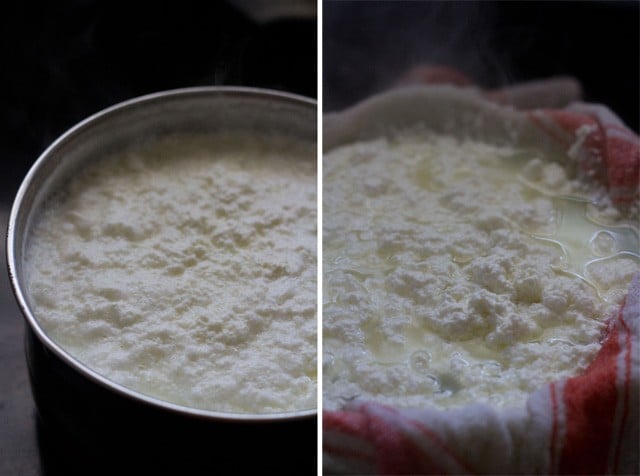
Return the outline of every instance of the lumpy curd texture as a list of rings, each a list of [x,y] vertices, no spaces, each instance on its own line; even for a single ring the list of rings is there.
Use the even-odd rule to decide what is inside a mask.
[[[574,375],[587,367],[599,349],[606,319],[616,310],[638,265],[638,232],[620,211],[604,203],[602,190],[571,179],[573,170],[533,152],[434,134],[419,128],[336,148],[324,157],[323,225],[324,295],[323,327],[324,407],[333,410],[353,400],[372,400],[403,407],[421,407],[430,404],[443,408],[481,401],[497,406],[523,406],[528,394],[551,380]]]
[[[198,136],[168,136],[88,165],[49,201],[32,229],[26,254],[26,281],[34,314],[47,333],[77,359],[117,383],[176,404],[217,411],[263,413],[315,408],[316,394],[316,172],[315,147],[290,138],[232,132]]]

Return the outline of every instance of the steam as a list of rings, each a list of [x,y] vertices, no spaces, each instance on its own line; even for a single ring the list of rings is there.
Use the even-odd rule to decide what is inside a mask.
[[[421,64],[446,65],[457,69],[486,87],[498,87],[513,82],[510,66],[511,61],[506,52],[497,50],[493,44],[495,39],[496,11],[494,4],[478,2],[325,2],[324,7],[324,84],[325,110],[331,110],[342,107],[361,98],[386,88],[408,69]]]

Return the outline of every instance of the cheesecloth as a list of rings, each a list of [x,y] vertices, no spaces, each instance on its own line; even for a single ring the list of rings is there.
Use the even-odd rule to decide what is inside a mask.
[[[352,404],[339,411],[324,411],[323,416],[323,465],[327,474],[639,474],[640,276],[637,272],[619,312],[607,321],[607,330],[601,349],[589,367],[579,376],[552,382],[530,395],[524,408],[498,410],[482,403],[446,411],[431,408],[399,409],[372,402]],[[411,122],[424,115],[427,123],[442,131],[464,130],[465,134],[502,136],[521,144],[534,144],[541,150],[564,152],[568,159],[578,161],[580,174],[586,179],[602,181],[613,203],[624,206],[638,202],[640,143],[638,136],[630,130],[605,106],[573,102],[579,94],[579,85],[569,78],[535,82],[496,91],[482,91],[474,87],[458,72],[444,68],[426,68],[413,70],[398,83],[404,86],[373,98],[343,113],[328,116],[325,120],[325,148],[382,132],[387,118]],[[433,86],[405,87],[408,83],[453,83],[458,86]],[[529,108],[533,98],[539,104],[553,109]],[[458,117],[452,119],[450,108],[457,110]]]

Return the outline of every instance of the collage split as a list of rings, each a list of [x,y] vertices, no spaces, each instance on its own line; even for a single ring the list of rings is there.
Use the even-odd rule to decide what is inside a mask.
[[[149,474],[443,475],[448,474],[640,474],[640,3],[636,1],[378,1],[240,0],[119,8],[109,2],[68,0],[40,11],[17,7],[3,20],[4,91],[9,92],[2,116],[6,155],[0,223],[6,231],[7,276],[2,278],[0,423],[0,475]]]

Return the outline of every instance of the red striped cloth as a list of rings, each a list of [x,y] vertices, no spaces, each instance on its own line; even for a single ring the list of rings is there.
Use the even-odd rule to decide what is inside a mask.
[[[323,462],[326,472],[344,474],[633,474],[639,473],[640,291],[640,273],[637,273],[617,316],[608,322],[608,332],[601,349],[594,361],[582,375],[552,383],[530,395],[525,409],[497,410],[485,405],[473,405],[445,412],[430,408],[415,410],[397,409],[372,402],[354,405],[341,411],[323,413]],[[526,111],[528,118],[544,136],[560,145],[579,163],[584,175],[603,181],[613,202],[622,205],[637,201],[640,179],[640,139],[604,106],[575,103],[564,109],[539,109]],[[446,74],[428,75],[422,70],[423,82],[446,82]],[[506,96],[494,92],[485,96],[504,101]]]
[[[570,156],[578,161],[584,172],[602,180],[606,183],[610,197],[616,204],[628,204],[638,199],[638,191],[640,172],[640,140],[637,135],[627,128],[621,120],[606,107],[593,104],[575,103],[563,110],[533,110],[528,112],[529,119],[545,134],[566,148]]]

